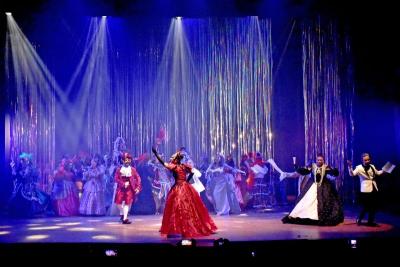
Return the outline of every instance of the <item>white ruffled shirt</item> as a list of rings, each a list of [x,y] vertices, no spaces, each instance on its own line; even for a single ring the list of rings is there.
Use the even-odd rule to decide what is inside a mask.
[[[126,177],[131,177],[132,175],[132,170],[131,166],[125,167],[126,166],[122,166],[120,171],[121,175],[121,176]]]

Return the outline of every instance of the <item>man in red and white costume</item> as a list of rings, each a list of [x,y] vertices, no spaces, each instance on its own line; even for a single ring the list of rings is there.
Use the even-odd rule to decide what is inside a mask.
[[[132,222],[128,220],[128,214],[132,204],[135,200],[136,195],[142,190],[141,179],[135,168],[131,165],[132,161],[132,157],[129,153],[125,152],[122,156],[123,165],[117,168],[115,175],[115,180],[117,184],[117,188],[116,192],[115,201],[119,209],[122,223],[125,224],[129,224]]]

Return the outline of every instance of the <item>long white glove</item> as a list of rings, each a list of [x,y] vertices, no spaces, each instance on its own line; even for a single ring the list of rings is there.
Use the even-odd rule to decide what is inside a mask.
[[[277,172],[281,174],[284,173],[277,165],[273,159],[268,159],[267,162],[271,164],[271,165]]]
[[[280,175],[279,180],[280,178],[280,182],[281,181],[287,177],[287,174],[280,169],[277,165],[273,159],[268,159],[267,162],[271,164],[271,165]]]

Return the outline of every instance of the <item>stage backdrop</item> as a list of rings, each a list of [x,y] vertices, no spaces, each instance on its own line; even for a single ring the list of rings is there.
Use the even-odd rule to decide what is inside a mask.
[[[274,157],[274,143],[289,148],[292,140],[278,140],[280,133],[273,130],[272,95],[281,93],[273,88],[274,71],[272,25],[270,19],[254,17],[234,18],[180,18],[147,20],[136,18],[78,18],[73,22],[57,20],[48,15],[29,27],[26,36],[12,17],[7,16],[8,32],[6,46],[7,95],[8,99],[6,146],[8,160],[15,159],[21,151],[32,152],[36,163],[41,169],[53,169],[60,156],[65,153],[74,154],[82,150],[103,154],[112,152],[114,140],[119,136],[124,138],[130,151],[136,156],[150,152],[151,146],[155,145],[168,156],[184,145],[197,162],[204,155],[213,156],[218,153],[232,153],[237,161],[241,154],[253,151],[261,152],[267,158]],[[304,51],[296,68],[303,71],[303,108],[291,111],[294,105],[283,106],[291,113],[304,114],[302,120],[305,151],[305,159],[315,158],[317,152],[324,153],[329,163],[343,170],[343,162],[351,150],[352,122],[352,82],[349,44],[333,22],[323,23],[318,20],[298,23],[303,39],[295,44]]]

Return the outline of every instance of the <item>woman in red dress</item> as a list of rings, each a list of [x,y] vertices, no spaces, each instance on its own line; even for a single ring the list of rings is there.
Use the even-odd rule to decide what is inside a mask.
[[[183,156],[179,151],[172,156],[170,163],[164,163],[163,161],[159,156],[155,148],[153,148],[152,151],[160,162],[163,165],[172,172],[176,182],[168,194],[166,201],[161,228],[160,230],[161,234],[169,236],[174,235],[180,235],[185,238],[194,237],[206,236],[214,233],[217,228],[196,190],[187,182],[187,174],[192,172],[192,168],[190,165],[180,163]]]

